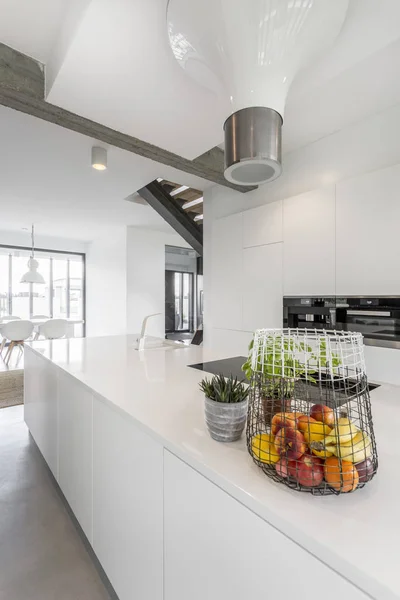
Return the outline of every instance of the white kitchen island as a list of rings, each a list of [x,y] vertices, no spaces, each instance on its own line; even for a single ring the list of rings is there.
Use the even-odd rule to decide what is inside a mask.
[[[155,348],[139,352],[134,349],[134,336],[41,341],[25,346],[25,422],[115,590],[121,600],[241,600],[248,598],[314,600],[400,599],[400,520],[398,507],[400,496],[400,388],[384,385],[370,393],[380,461],[378,475],[367,487],[349,495],[320,497],[296,492],[269,480],[249,457],[244,440],[226,445],[213,441],[206,431],[203,415],[203,397],[197,386],[204,374],[186,365],[224,357],[199,347]]]

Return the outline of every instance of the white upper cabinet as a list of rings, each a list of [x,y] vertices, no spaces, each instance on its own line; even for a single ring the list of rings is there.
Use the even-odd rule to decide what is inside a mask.
[[[258,247],[243,249],[243,330],[252,331],[259,328],[274,328],[282,326],[282,290],[283,286],[282,265],[282,242]]]
[[[290,296],[308,295],[325,296],[335,294],[335,189],[333,185],[284,200],[283,213],[284,255],[284,296]]]
[[[210,292],[205,302],[210,303],[208,310],[212,317],[212,326],[220,328],[242,330],[242,291],[244,283],[242,276],[243,251],[242,246],[242,212],[216,220],[213,225],[212,262],[211,261],[212,281]]]
[[[282,201],[278,201],[248,210],[243,213],[243,247],[245,248],[264,245],[282,241]]]
[[[366,174],[337,184],[336,267],[337,295],[400,295],[400,251],[399,234],[400,212],[400,165]]]

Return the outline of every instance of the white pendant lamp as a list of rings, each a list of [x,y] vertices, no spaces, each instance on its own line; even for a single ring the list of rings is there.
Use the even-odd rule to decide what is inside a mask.
[[[34,257],[34,226],[32,223],[31,235],[32,245],[31,256],[28,261],[27,266],[28,264],[28,270],[22,277],[20,281],[22,283],[27,283],[44,284],[45,280],[41,274],[37,272],[39,265],[38,261]]]
[[[271,181],[281,174],[281,130],[284,118],[284,108],[289,88],[297,72],[328,47],[338,35],[346,16],[349,0],[191,0],[169,0],[167,16],[170,45],[179,64],[196,81],[214,92],[230,106],[224,126],[225,136],[225,177],[234,184],[253,185]]]

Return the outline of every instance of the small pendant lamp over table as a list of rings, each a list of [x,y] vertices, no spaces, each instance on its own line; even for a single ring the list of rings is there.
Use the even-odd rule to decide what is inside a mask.
[[[34,226],[32,223],[31,237],[32,241],[32,245],[31,256],[28,261],[27,266],[28,264],[28,270],[22,277],[20,283],[29,283],[44,284],[45,282],[43,277],[37,270],[39,266],[38,261],[34,257]]]

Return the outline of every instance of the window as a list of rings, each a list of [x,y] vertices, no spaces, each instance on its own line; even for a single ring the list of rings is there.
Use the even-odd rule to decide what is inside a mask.
[[[85,256],[81,254],[64,253],[50,250],[35,250],[35,257],[39,263],[39,271],[44,278],[46,284],[30,284],[20,283],[21,277],[28,269],[27,264],[30,254],[30,250],[25,248],[15,248],[0,246],[0,316],[13,315],[28,319],[36,315],[40,315],[57,318],[74,318],[78,320],[85,320],[84,300],[85,296]],[[75,325],[75,335],[84,335],[84,325]]]

